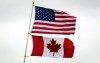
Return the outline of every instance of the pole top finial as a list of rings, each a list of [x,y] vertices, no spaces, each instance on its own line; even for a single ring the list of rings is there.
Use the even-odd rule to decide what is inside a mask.
[[[35,3],[33,2],[32,2],[33,4]]]
[[[33,0],[32,5],[34,5],[34,0]]]
[[[32,2],[33,7],[34,6],[34,2]]]

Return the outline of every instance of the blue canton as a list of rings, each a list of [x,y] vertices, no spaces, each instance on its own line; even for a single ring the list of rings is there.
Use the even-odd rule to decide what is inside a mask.
[[[55,20],[55,14],[53,10],[51,9],[49,9],[41,7],[35,6],[36,13],[35,17],[35,21],[36,20],[49,21],[54,22]]]

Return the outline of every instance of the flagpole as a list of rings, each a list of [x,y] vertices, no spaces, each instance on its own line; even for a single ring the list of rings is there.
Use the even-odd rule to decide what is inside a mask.
[[[29,27],[28,32],[26,45],[25,50],[24,58],[23,63],[27,62],[26,61],[26,56],[28,43],[29,36],[30,32],[29,34],[30,30],[31,22],[33,10],[34,2],[32,2],[32,7],[30,19]]]

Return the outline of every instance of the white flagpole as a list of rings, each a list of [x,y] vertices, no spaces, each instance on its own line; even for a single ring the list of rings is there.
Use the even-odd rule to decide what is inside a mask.
[[[26,45],[25,50],[24,59],[23,63],[27,62],[26,61],[26,59],[27,55],[26,57],[27,51],[28,42],[30,31],[30,29],[32,16],[33,11],[34,1],[32,3],[32,7],[30,19],[29,27],[28,32]]]

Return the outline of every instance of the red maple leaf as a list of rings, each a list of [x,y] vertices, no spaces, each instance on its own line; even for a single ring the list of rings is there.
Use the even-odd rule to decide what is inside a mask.
[[[59,52],[57,51],[61,48],[60,45],[62,45],[55,42],[57,41],[53,39],[49,41],[51,41],[51,43],[47,44],[47,48],[51,51],[49,52],[53,52],[53,57],[56,51],[57,54]]]

